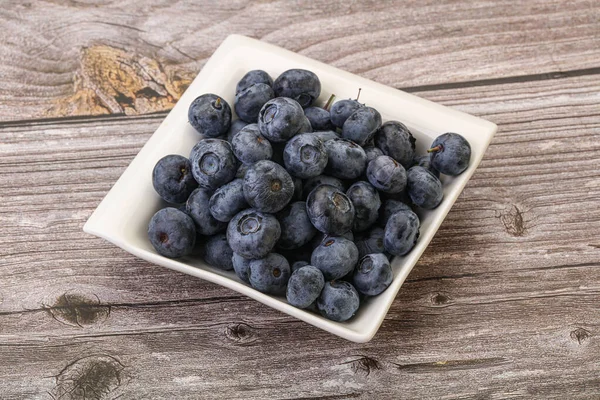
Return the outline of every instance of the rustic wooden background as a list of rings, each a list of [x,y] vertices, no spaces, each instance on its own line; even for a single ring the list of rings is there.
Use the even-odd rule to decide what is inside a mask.
[[[600,399],[600,2],[592,0],[464,1],[260,1],[143,1],[3,0],[0,15],[0,399],[286,399],[401,398],[491,399],[512,398]],[[378,335],[368,344],[349,343],[218,286],[144,262],[106,242],[82,233],[83,223],[156,128],[216,47],[230,32],[249,35],[358,74],[495,122],[500,128],[481,165],[397,297]]]

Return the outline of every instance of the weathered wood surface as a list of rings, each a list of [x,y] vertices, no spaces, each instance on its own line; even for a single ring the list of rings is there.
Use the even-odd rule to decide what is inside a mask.
[[[321,9],[313,4],[218,2],[197,6],[183,2],[107,2],[101,6],[64,2],[11,3],[0,10],[0,89],[0,292],[0,399],[218,398],[273,399],[308,398],[600,398],[600,171],[600,23],[597,2],[458,3],[329,3]],[[368,344],[351,344],[215,285],[148,264],[103,241],[81,233],[83,223],[167,113],[136,115],[168,109],[221,40],[232,32],[253,35],[396,87],[407,87],[419,95],[496,122],[501,127],[480,166],[400,292],[377,336]],[[274,16],[268,21],[248,16],[258,13]]]

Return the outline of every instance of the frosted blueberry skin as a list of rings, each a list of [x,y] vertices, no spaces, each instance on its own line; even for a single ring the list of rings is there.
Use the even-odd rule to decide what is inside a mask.
[[[342,129],[342,137],[352,141],[363,147],[372,140],[375,134],[382,124],[382,119],[380,113],[372,107],[360,107],[349,116],[344,123]]]
[[[378,221],[377,222],[380,227],[384,228],[387,222],[391,216],[397,212],[402,211],[413,211],[411,207],[405,203],[399,200],[391,199],[386,199],[380,208]]]
[[[333,104],[330,109],[330,117],[332,124],[336,127],[341,129],[346,121],[350,115],[363,106],[356,100],[347,99],[345,100],[341,100]]]
[[[317,307],[322,316],[334,321],[342,322],[347,320],[354,316],[359,307],[360,302],[358,293],[351,283],[344,281],[333,281],[331,282],[326,282],[322,291],[317,301]]]
[[[313,266],[307,265],[293,271],[288,281],[286,293],[287,302],[298,308],[306,308],[313,304],[320,294],[324,286],[325,282],[323,275],[320,270]]]
[[[200,185],[215,189],[233,180],[236,174],[238,166],[230,143],[224,140],[218,139],[202,139],[193,147],[190,156],[193,177]]]
[[[253,85],[258,84],[265,84],[272,87],[273,83],[272,79],[268,73],[262,70],[252,70],[247,72],[237,84],[236,87],[236,94],[244,90]]]
[[[313,131],[329,131],[335,129],[331,121],[330,116],[330,112],[322,108],[318,107],[309,107],[304,110],[305,114],[309,121],[312,127]]]
[[[366,175],[370,183],[378,190],[389,193],[400,193],[406,188],[406,172],[403,166],[389,156],[379,156],[369,163]]]
[[[367,147],[364,147],[364,150],[367,157],[367,164],[376,158],[382,155],[384,155],[383,151],[377,147],[371,146]]]
[[[325,175],[319,175],[319,176],[307,179],[303,184],[302,197],[304,199],[306,199],[310,193],[315,188],[320,185],[325,184],[333,186],[339,190],[345,192],[346,186],[340,179]]]
[[[394,159],[401,164],[406,169],[411,167],[415,153],[415,146],[416,140],[408,128],[403,124],[397,121],[388,121],[382,125],[375,135],[374,140],[375,146],[381,149],[384,154]]]
[[[342,237],[330,236],[321,242],[314,250],[311,256],[311,264],[321,270],[326,280],[334,280],[342,278],[353,270],[358,261],[358,250],[355,244],[351,241]]]
[[[425,155],[414,155],[412,166],[419,166],[424,168],[428,170],[435,176],[439,179],[440,175],[439,171],[436,170],[431,163],[431,159],[429,154]]]
[[[367,166],[367,159],[366,154],[361,146],[349,140],[343,139],[333,139],[325,142],[325,146],[328,156],[328,163],[325,169],[325,174],[341,179],[356,179],[363,174]]]
[[[274,98],[274,94],[273,89],[269,85],[262,83],[257,83],[237,93],[235,97],[234,108],[237,115],[240,119],[249,123],[257,123],[259,112],[266,102]]]
[[[205,253],[204,258],[207,263],[212,266],[224,270],[233,270],[233,260],[232,262],[233,251],[229,245],[225,234],[221,233],[208,238],[205,244]]]
[[[186,203],[186,210],[195,223],[196,229],[202,235],[210,236],[225,231],[227,227],[227,223],[216,220],[210,211],[209,203],[214,191],[211,189],[204,187],[200,187],[192,192]]]
[[[166,257],[173,258],[181,257],[190,254],[194,248],[196,237],[196,232],[193,220],[185,213],[175,208],[169,207],[160,210],[154,214],[150,221],[147,232],[149,240],[159,254]]]
[[[281,234],[281,230],[280,225],[275,216],[252,209],[248,209],[238,213],[232,218],[227,227],[227,239],[234,252],[245,258],[252,259],[257,259],[265,257],[275,246]]]
[[[420,223],[416,214],[411,211],[401,211],[392,215],[388,221],[387,221],[384,233],[384,246],[386,251],[396,256],[402,256],[410,252],[416,243],[419,236],[419,231]]]
[[[339,139],[340,137],[337,133],[332,130],[327,130],[323,131],[313,131],[312,133],[317,137],[323,142],[334,139]]]
[[[232,116],[231,109],[228,103],[223,99],[217,95],[208,93],[197,97],[190,105],[188,112],[188,120],[195,130],[202,135],[213,138],[227,134],[231,124]]]
[[[249,165],[262,160],[268,160],[272,158],[273,150],[271,143],[266,138],[261,135],[257,124],[249,124],[240,130],[231,140],[231,144],[234,155],[244,164]]]
[[[352,282],[357,291],[366,296],[375,296],[380,294],[388,288],[392,282],[393,278],[393,272],[388,259],[384,254],[370,254],[361,258],[354,271]]]
[[[158,161],[153,170],[152,177],[153,187],[162,199],[170,203],[184,203],[192,192],[199,185],[192,176],[190,160],[185,157],[173,154],[165,156]]]
[[[328,235],[319,231],[317,233],[310,242],[311,252],[317,247],[327,238],[332,236],[333,235]],[[340,235],[336,235],[346,239],[354,242],[355,237],[354,236],[353,232],[350,230]]]
[[[274,91],[277,97],[284,97],[294,99],[304,108],[308,107],[319,97],[321,90],[321,84],[317,75],[310,71],[302,69],[291,69],[284,72],[274,81],[273,86]]]
[[[238,254],[234,252],[232,258],[232,262],[233,268],[236,274],[240,279],[246,283],[250,283],[249,279],[250,269],[250,263],[252,260],[245,258]]]
[[[407,171],[407,191],[413,203],[417,206],[426,209],[432,209],[437,207],[443,199],[443,189],[441,181],[427,169],[419,166],[414,166]]]
[[[247,171],[243,181],[243,190],[246,200],[250,206],[260,211],[270,213],[278,212],[286,206],[292,198],[295,189],[293,181],[288,172],[281,166],[271,161],[263,160],[252,165]]]
[[[311,223],[306,210],[306,202],[299,201],[289,205],[277,214],[276,216],[280,224],[281,234],[277,245],[279,249],[290,250],[297,249],[310,242],[313,237],[317,234],[317,231]]]
[[[240,119],[236,119],[238,120],[233,121],[228,131],[227,136],[227,141],[231,142],[233,138],[241,129],[245,127],[248,123]]]
[[[250,261],[250,271],[249,280],[252,287],[261,292],[276,295],[281,295],[285,294],[288,281],[291,274],[291,270],[288,261],[282,255],[275,253],[270,253],[264,258]]]
[[[288,141],[285,147],[283,155],[284,164],[287,171],[292,175],[299,178],[306,179],[318,176],[324,171],[328,161],[328,155],[323,142],[312,133],[306,133],[297,135]]]
[[[331,235],[341,235],[350,230],[351,230],[355,216],[355,211],[354,206],[349,198],[344,193],[332,186],[328,185],[319,185],[309,195],[307,199],[307,211],[312,224],[321,232]]]
[[[471,154],[471,148],[469,143],[462,135],[455,133],[444,133],[436,138],[429,149],[432,166],[441,173],[450,176],[457,176],[466,170],[469,165]]]
[[[211,197],[209,203],[209,208],[210,212],[215,219],[222,222],[228,222],[240,211],[247,208],[248,206],[243,193],[243,179],[234,179],[234,180],[220,187]]]
[[[370,228],[376,221],[379,215],[379,209],[381,205],[380,197],[378,192],[369,182],[360,181],[355,183],[347,190],[346,194],[352,202],[355,208],[355,218],[353,224],[353,232],[361,232]]]
[[[293,99],[282,97],[277,97],[265,103],[259,113],[258,120],[258,124],[261,134],[270,141],[275,143],[284,142],[290,139],[298,133],[311,132],[312,130],[310,123],[304,114],[302,107]]]
[[[355,243],[357,247],[359,254],[359,260],[363,257],[368,254],[381,253],[390,259],[390,254],[385,250],[384,243],[384,229],[380,227],[376,226],[366,232],[356,236]]]

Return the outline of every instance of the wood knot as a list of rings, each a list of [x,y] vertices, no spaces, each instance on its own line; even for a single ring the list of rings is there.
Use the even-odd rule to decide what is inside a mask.
[[[516,237],[520,237],[524,235],[526,231],[525,223],[523,217],[523,211],[519,209],[516,205],[512,205],[512,206],[509,210],[502,213],[499,217],[504,226],[506,231],[511,235]]]
[[[348,361],[341,364],[350,364],[352,369],[355,374],[359,372],[363,373],[367,376],[369,376],[371,372],[377,370],[381,370],[382,368],[381,364],[375,359],[367,356],[355,356],[360,358]]]
[[[102,305],[98,296],[94,294],[86,294],[73,291],[68,291],[61,295],[50,305],[43,305],[47,312],[57,321],[70,326],[85,327],[103,323],[109,316],[111,311],[110,306]]]
[[[125,367],[119,360],[114,357],[106,355],[95,355],[77,359],[69,364],[55,376],[56,384],[51,394],[54,399],[68,400],[71,399],[91,399],[95,400],[110,399],[118,397],[118,391],[128,383],[128,377],[125,372]]]
[[[591,332],[583,328],[578,328],[570,332],[570,338],[574,341],[576,340],[578,343],[580,345],[587,340],[588,340],[591,335]]]
[[[237,323],[226,327],[225,332],[226,337],[237,344],[244,345],[249,344],[257,340],[257,335],[255,329],[248,325],[244,323]]]
[[[431,296],[431,303],[435,306],[443,306],[448,304],[451,300],[451,298],[447,295],[443,293],[436,293]]]

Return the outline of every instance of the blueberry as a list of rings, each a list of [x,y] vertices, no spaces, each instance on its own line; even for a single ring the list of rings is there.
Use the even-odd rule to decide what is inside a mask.
[[[352,141],[363,147],[374,138],[373,137],[382,124],[382,119],[380,113],[372,107],[360,107],[349,116],[344,123],[342,129],[342,137]]]
[[[237,276],[243,281],[250,284],[249,278],[250,268],[250,264],[251,260],[245,258],[238,254],[234,252],[232,258],[232,262],[233,268]]]
[[[247,72],[237,84],[236,89],[236,94],[242,91],[255,84],[265,84],[272,87],[273,83],[272,79],[268,73],[262,70],[252,70]]]
[[[338,128],[342,128],[345,122],[350,115],[363,106],[362,104],[355,100],[348,99],[339,101],[333,104],[330,110],[330,115],[331,121],[334,126]]]
[[[335,129],[331,121],[330,116],[330,112],[322,108],[318,107],[309,107],[304,110],[306,116],[310,122],[311,126],[314,131],[329,131]]]
[[[431,161],[429,153],[428,155],[415,155],[413,159],[412,166],[418,166],[422,167],[426,169],[439,179],[440,173],[432,166]]]
[[[377,190],[368,182],[360,181],[351,185],[346,194],[351,201],[355,208],[355,218],[353,224],[353,231],[358,232],[365,231],[375,223],[378,217],[378,211],[381,205],[381,201]]]
[[[307,199],[307,211],[312,224],[321,232],[332,235],[340,235],[351,230],[355,216],[355,210],[353,205],[349,198],[342,192],[334,187],[329,185],[320,185],[313,190],[309,195]]]
[[[313,266],[308,265],[293,271],[288,281],[286,295],[288,303],[299,308],[306,308],[313,304],[320,294],[325,284],[325,280],[321,271]]]
[[[238,120],[233,121],[227,134],[227,141],[231,142],[231,141],[235,135],[236,134],[243,128],[249,124],[244,121],[240,119],[236,119]]]
[[[226,230],[227,223],[216,220],[212,215],[209,208],[210,199],[214,191],[204,187],[200,187],[194,190],[188,199],[186,205],[187,212],[193,220],[196,226],[196,229],[200,234],[209,236]]]
[[[441,173],[446,175],[455,176],[459,175],[467,169],[469,165],[471,153],[471,148],[469,143],[462,135],[455,133],[444,133],[436,138],[428,151],[430,154],[432,166]]]
[[[292,177],[293,182],[294,186],[294,192],[292,197],[292,201],[299,201],[303,199],[302,197],[303,185],[303,180],[299,178],[296,177]]]
[[[337,133],[331,130],[326,130],[328,131],[314,131],[313,134],[317,137],[323,142],[334,139],[339,139],[340,137]]]
[[[368,254],[377,253],[384,253],[386,257],[390,254],[385,251],[384,242],[384,229],[379,227],[375,227],[360,236],[357,236],[355,243],[357,247],[359,254],[359,259],[363,257]]]
[[[300,201],[291,204],[278,213],[277,217],[280,223],[281,233],[277,246],[282,249],[287,250],[297,249],[310,242],[312,238],[316,235],[317,231],[312,224],[307,214],[305,202]]]
[[[393,274],[391,266],[387,258],[384,254],[370,254],[363,257],[359,262],[353,274],[353,284],[357,291],[364,295],[370,296],[374,296],[378,295],[387,289],[393,281]]]
[[[311,264],[321,270],[326,280],[331,280],[340,279],[353,270],[358,261],[358,250],[355,244],[351,241],[342,237],[331,236],[327,238],[316,247],[313,252],[311,258]]]
[[[259,112],[266,102],[274,98],[274,94],[273,89],[269,85],[262,83],[258,83],[253,85],[252,85],[241,91],[236,93],[234,105],[235,111],[239,118],[247,122],[252,123],[257,122]]]
[[[432,209],[438,206],[441,202],[443,198],[443,189],[442,184],[439,179],[428,170],[419,166],[414,166],[407,171],[407,187],[408,193],[412,201],[416,206],[427,209]]]
[[[249,168],[249,165],[248,165],[241,163],[237,170],[235,177],[235,178],[242,179],[244,178]]]
[[[382,150],[384,154],[393,158],[401,164],[406,169],[410,167],[415,153],[415,144],[416,140],[405,125],[397,121],[389,121],[383,124],[375,136],[375,145]]]
[[[317,232],[317,233],[311,241],[310,243],[311,249],[312,247],[311,253],[312,255],[312,250],[313,250],[317,247],[325,240],[331,236],[321,232]],[[350,230],[338,236],[354,242],[354,236],[353,232]]]
[[[313,131],[311,124],[307,117],[304,117],[300,122],[300,129],[298,130],[298,134],[305,133],[312,133]]]
[[[285,142],[297,134],[311,129],[310,124],[304,114],[302,107],[295,100],[282,97],[278,97],[267,102],[262,108],[259,113],[258,124],[261,134],[269,140],[273,142]],[[308,122],[308,129],[306,125]]]
[[[248,207],[248,206],[243,193],[243,179],[236,179],[218,188],[209,200],[209,209],[214,218],[219,221],[226,222],[230,221],[238,212]]]
[[[325,146],[328,156],[328,163],[326,169],[326,174],[342,179],[356,179],[365,171],[367,158],[363,148],[350,140],[342,139],[333,139],[325,142]]]
[[[348,320],[355,314],[359,307],[359,297],[357,291],[349,282],[343,281],[335,281],[331,282],[326,282],[322,291],[317,301],[317,306],[321,314],[326,318],[334,321],[341,322]]]
[[[303,261],[309,263],[313,249],[310,243],[297,249],[291,250],[284,250],[280,248],[278,249],[278,253],[282,255],[287,259],[290,264],[293,264],[299,261]]]
[[[178,258],[190,254],[194,248],[196,237],[196,232],[193,220],[187,214],[176,209],[176,208],[169,207],[160,210],[154,214],[150,221],[148,228],[148,237],[151,243],[160,255],[171,258]]]
[[[200,184],[215,189],[231,181],[235,176],[237,169],[237,162],[229,142],[218,139],[203,139],[196,144],[193,148],[190,155],[190,160],[192,168],[192,173],[196,181]]]
[[[397,212],[402,211],[412,211],[411,207],[401,201],[393,199],[386,199],[383,203],[382,207],[380,209],[378,223],[381,227],[385,227],[386,224],[390,217]]]
[[[308,107],[319,97],[321,90],[321,84],[317,75],[310,71],[302,69],[291,69],[282,73],[273,83],[273,88],[277,97],[287,97],[295,100],[304,108]]]
[[[250,275],[249,279],[252,287],[261,292],[276,295],[281,295],[286,292],[286,288],[291,271],[288,261],[282,256],[276,253],[270,253],[264,258],[251,261],[250,266]]]
[[[247,172],[244,178],[243,189],[246,200],[250,206],[260,211],[272,213],[279,211],[287,205],[293,196],[294,190],[293,180],[285,169],[279,165],[267,160],[263,160],[252,165]]]
[[[243,164],[252,164],[258,161],[271,159],[273,153],[273,149],[270,142],[266,138],[261,135],[257,124],[249,124],[242,129],[232,138],[231,143],[232,148],[235,155]]]
[[[406,186],[406,172],[403,166],[394,159],[388,156],[379,156],[369,163],[367,170],[367,177],[370,183],[376,188],[381,191],[391,193],[400,193]]]
[[[304,179],[315,177],[321,174],[327,165],[328,157],[323,142],[311,133],[305,133],[296,136],[289,140],[285,147],[283,155],[285,166],[288,172],[294,176]]]
[[[369,147],[365,147],[364,150],[367,157],[367,164],[376,158],[382,155],[384,155],[382,150],[377,147],[371,146]]]
[[[330,176],[324,175],[319,175],[319,176],[311,178],[305,181],[303,185],[303,191],[302,195],[303,199],[306,199],[310,193],[315,188],[320,185],[325,184],[333,186],[339,190],[345,192],[346,188],[343,182],[339,179]]]
[[[192,192],[198,185],[192,174],[190,160],[180,155],[167,155],[159,160],[153,169],[152,180],[154,188],[161,198],[170,203],[184,203]]]
[[[205,254],[204,258],[207,264],[223,270],[233,270],[233,260],[232,262],[233,252],[227,241],[226,235],[221,233],[213,236],[208,239],[205,244]]]
[[[291,269],[292,273],[297,270],[305,266],[309,265],[310,264],[306,261],[304,261],[300,260],[302,261],[298,261],[294,262],[291,266]]]
[[[229,223],[227,229],[227,236],[229,243],[233,250],[241,256],[250,259],[256,259],[264,257],[273,249],[280,236],[281,232],[280,225],[275,216],[252,209],[248,209],[237,213]]]
[[[415,245],[419,236],[419,228],[420,224],[417,215],[411,211],[401,211],[392,215],[386,224],[384,235],[384,248],[390,253],[397,256],[401,256],[407,254]]]
[[[203,135],[210,137],[218,137],[226,134],[230,127],[232,116],[229,104],[222,98],[214,94],[203,94],[195,99],[191,104],[188,111],[188,117],[190,124],[194,127],[196,131]]]

